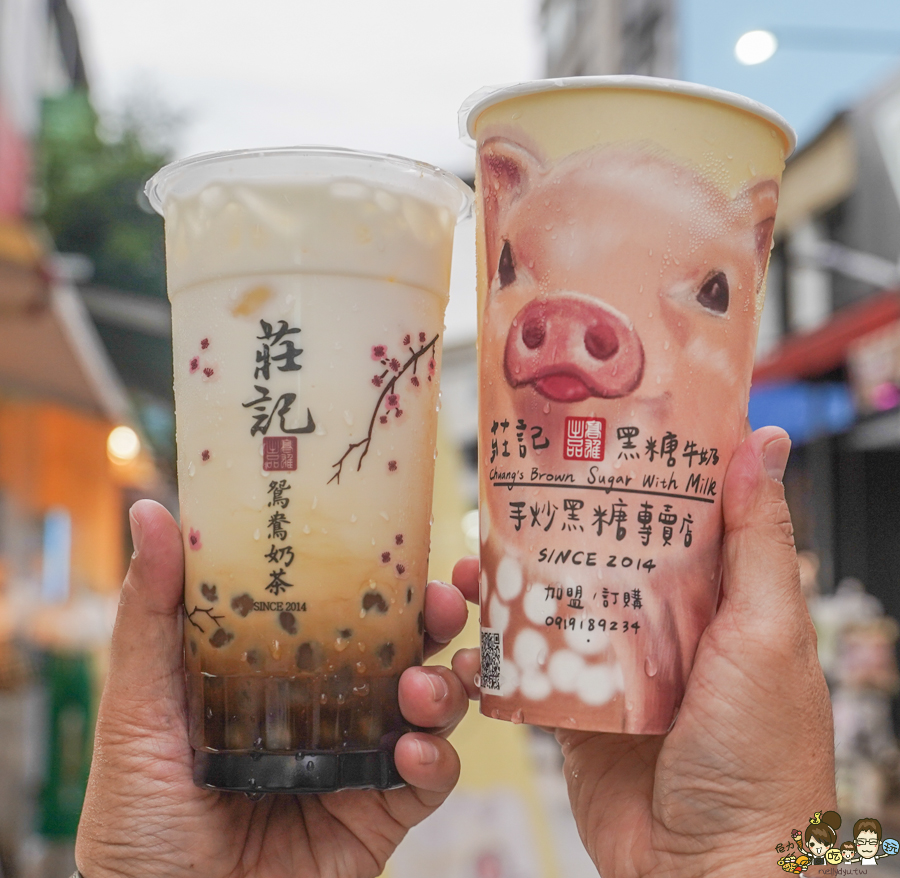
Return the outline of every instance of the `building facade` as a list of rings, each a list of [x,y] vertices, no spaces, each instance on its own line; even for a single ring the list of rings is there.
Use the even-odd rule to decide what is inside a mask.
[[[620,74],[634,74],[675,78],[677,74],[677,24],[674,0],[544,0],[541,10],[546,49],[546,74],[550,77]]]

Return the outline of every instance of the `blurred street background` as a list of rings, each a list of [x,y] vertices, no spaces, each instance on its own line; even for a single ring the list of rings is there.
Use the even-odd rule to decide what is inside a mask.
[[[142,195],[144,181],[169,160],[200,151],[295,144],[327,144],[413,156],[474,180],[474,152],[457,139],[456,108],[482,85],[552,76],[633,73],[684,79],[743,93],[776,109],[796,127],[801,142],[784,175],[750,407],[751,424],[785,426],[795,442],[785,481],[801,557],[801,573],[835,707],[839,808],[846,821],[879,816],[887,836],[900,837],[900,713],[897,651],[900,587],[900,2],[885,0],[459,0],[454,3],[275,0],[0,0],[0,878],[66,878],[74,869],[72,850],[90,761],[92,730],[121,580],[131,553],[127,508],[139,497],[154,497],[177,514],[169,306],[166,298],[162,224]],[[542,731],[483,719],[473,709],[455,737],[464,764],[461,783],[444,808],[411,833],[387,868],[390,878],[584,878],[595,875],[571,820],[556,742]],[[474,223],[458,229],[443,361],[443,405],[434,514],[431,576],[448,579],[456,558],[477,549]],[[767,848],[774,863],[793,826]],[[471,619],[464,645],[476,645],[477,618]],[[889,857],[878,873],[900,875]]]

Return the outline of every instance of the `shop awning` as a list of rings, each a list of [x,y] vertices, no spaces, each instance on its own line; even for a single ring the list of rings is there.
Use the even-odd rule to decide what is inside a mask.
[[[54,279],[46,269],[41,245],[24,225],[15,221],[0,221],[0,391],[56,401],[117,421],[127,421],[129,405],[125,391],[78,293],[71,283]]]
[[[900,291],[889,291],[868,298],[857,304],[838,310],[827,323],[815,330],[789,336],[771,352],[756,363],[753,374],[753,382],[790,382],[824,375],[844,364],[849,347],[858,339],[900,318]]]
[[[749,401],[748,418],[753,429],[770,425],[782,427],[789,433],[795,445],[801,445],[820,437],[844,432],[854,424],[856,417],[853,401],[848,387],[842,382],[793,382],[785,383],[756,385],[752,388]]]

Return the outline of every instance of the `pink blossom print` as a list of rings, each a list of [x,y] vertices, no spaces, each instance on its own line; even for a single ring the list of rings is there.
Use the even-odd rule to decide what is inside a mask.
[[[335,471],[329,480],[339,484],[344,465],[350,455],[357,451],[356,470],[360,470],[370,447],[376,425],[387,426],[390,420],[389,416],[392,411],[395,420],[402,417],[404,411],[400,407],[401,381],[407,380],[410,388],[419,388],[422,380],[417,373],[421,360],[428,363],[428,382],[435,373],[435,353],[439,335],[433,336],[429,342],[425,331],[419,331],[416,335],[419,345],[417,349],[413,346],[414,333],[406,333],[400,336],[401,343],[409,352],[403,361],[397,357],[388,357],[388,345],[376,344],[370,347],[370,358],[382,367],[370,379],[370,384],[380,391],[372,412],[367,433],[363,438],[349,444],[345,452],[332,466]],[[397,471],[398,461],[390,461],[387,466],[390,472]]]

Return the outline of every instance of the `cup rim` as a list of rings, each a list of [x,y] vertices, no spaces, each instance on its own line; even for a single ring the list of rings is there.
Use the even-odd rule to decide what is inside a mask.
[[[305,157],[348,161],[345,173],[335,176],[341,178],[361,176],[353,173],[353,159],[361,166],[381,165],[387,166],[409,177],[429,178],[437,182],[446,184],[460,196],[460,203],[456,210],[457,223],[471,215],[475,195],[469,186],[455,174],[422,161],[392,154],[367,151],[324,145],[298,145],[292,146],[253,148],[205,152],[192,155],[169,163],[156,172],[145,184],[144,192],[154,210],[162,216],[165,201],[177,179],[184,173],[205,165],[224,164],[228,162],[275,157]]]
[[[638,75],[606,75],[602,76],[582,76],[526,81],[486,86],[469,95],[458,110],[459,137],[468,146],[475,146],[474,125],[481,113],[489,107],[508,99],[550,91],[563,90],[623,89],[669,93],[701,98],[731,106],[767,121],[782,133],[787,143],[786,159],[794,152],[797,142],[796,131],[781,115],[765,105],[742,95],[712,87],[685,81]]]

